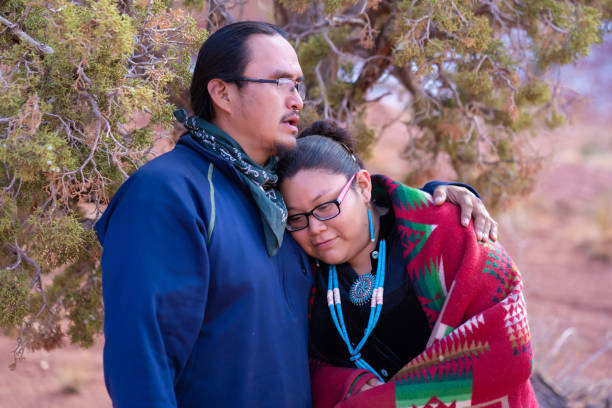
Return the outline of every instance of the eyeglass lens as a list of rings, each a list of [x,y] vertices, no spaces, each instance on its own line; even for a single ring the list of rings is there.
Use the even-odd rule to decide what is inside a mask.
[[[293,92],[295,88],[303,100],[306,92],[305,85],[302,81],[295,81],[291,79],[287,78],[282,78],[278,80],[278,86],[287,91],[288,92]]]
[[[340,192],[336,200],[325,202],[317,206],[307,213],[296,214],[288,218],[287,223],[287,228],[291,231],[297,231],[306,228],[309,224],[308,216],[312,215],[321,221],[325,221],[333,218],[340,214],[340,205],[343,200],[350,189],[351,183],[358,173],[354,173],[343,187]]]
[[[309,224],[308,215],[312,215],[320,221],[325,221],[335,217],[340,214],[340,208],[337,201],[332,201],[330,202],[323,203],[316,207],[308,214],[297,214],[293,216],[288,217],[287,223],[288,227],[292,230],[297,230],[306,228]]]

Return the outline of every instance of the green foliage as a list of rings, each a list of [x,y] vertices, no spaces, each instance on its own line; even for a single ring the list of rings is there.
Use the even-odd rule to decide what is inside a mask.
[[[339,1],[307,1],[293,2],[279,0],[276,5],[282,18],[280,22],[298,42],[298,54],[305,72],[310,98],[318,115],[332,118],[344,124],[369,143],[380,129],[371,129],[363,114],[369,95],[381,93],[380,88],[394,87],[410,94],[410,98],[398,109],[410,112],[397,118],[408,117],[405,156],[411,167],[405,181],[416,186],[436,174],[436,167],[442,161],[450,165],[459,179],[476,186],[491,209],[513,197],[525,195],[533,185],[541,159],[525,148],[527,138],[541,126],[555,127],[565,122],[564,116],[557,111],[548,70],[557,66],[574,62],[602,39],[601,22],[612,19],[612,9],[610,0],[584,1],[535,0],[526,2],[493,2],[474,0],[380,1],[346,5]],[[339,81],[347,71],[353,79]],[[314,116],[311,107],[307,116]],[[313,73],[315,66],[320,75]]]
[[[16,225],[17,211],[17,207],[16,203],[12,200],[3,198],[3,196],[0,196],[0,242],[13,242],[14,233],[18,226]]]
[[[145,161],[156,134],[173,128],[171,99],[189,86],[191,59],[208,34],[169,0],[122,2],[115,0],[9,0],[3,4],[3,18],[17,24],[0,32],[0,230],[0,327],[18,334],[17,359],[26,347],[51,349],[63,344],[64,326],[71,341],[88,347],[103,327],[99,262],[100,250],[91,227],[122,181]],[[352,2],[347,0],[276,0],[274,14],[296,45],[308,90],[308,101],[301,115],[302,126],[326,116],[345,124],[357,138],[357,149],[366,158],[379,131],[366,122],[366,106],[391,82],[411,95],[400,109],[413,136],[406,140],[405,156],[412,166],[405,180],[415,185],[434,174],[437,163],[445,160],[461,179],[477,187],[491,209],[508,198],[528,193],[541,162],[525,148],[524,137],[542,124],[554,128],[566,119],[556,110],[547,70],[586,55],[591,45],[601,40],[601,22],[612,18],[612,0],[535,0],[527,2],[489,2],[475,0],[385,1]],[[220,1],[204,19],[211,28],[230,20],[228,13],[238,2]],[[187,0],[187,7],[202,8],[202,0]],[[31,39],[26,41],[16,30],[26,33]]]
[[[371,155],[371,147],[372,143],[376,140],[376,135],[375,130],[365,124],[363,120],[355,122],[353,127],[350,129],[351,133],[355,139],[356,143],[355,149],[356,151],[362,159],[367,160]]]
[[[67,313],[70,324],[68,332],[72,343],[80,344],[81,346],[88,347],[92,345],[94,340],[94,334],[99,333],[103,328],[103,311],[101,293],[101,273],[99,268],[87,269],[92,267],[88,261],[74,264],[54,278],[53,288],[64,288],[63,305]],[[56,295],[52,292],[50,296]]]
[[[492,78],[487,73],[468,71],[459,71],[454,76],[454,82],[461,91],[462,100],[464,103],[475,100],[480,101],[484,100],[489,95],[493,92],[494,88]]]
[[[15,357],[19,358],[25,347],[49,349],[63,344],[62,320],[67,319],[70,340],[87,347],[103,328],[99,260],[100,249],[92,229],[93,221],[125,178],[146,160],[156,132],[169,132],[173,125],[171,98],[190,82],[190,58],[208,35],[197,27],[195,21],[181,10],[171,10],[169,0],[135,0],[126,14],[116,0],[86,0],[82,2],[64,0],[40,1],[11,0],[3,6],[3,16],[33,40],[25,41],[13,29],[0,32],[0,161],[4,170],[0,174],[0,304],[3,310],[0,326],[19,333]],[[45,275],[54,276],[53,283],[46,283]]]
[[[581,56],[587,55],[591,45],[601,41],[600,27],[602,23],[602,14],[599,10],[583,5],[574,5],[554,1],[528,2],[529,13],[546,13],[551,9],[556,12],[551,12],[552,22],[546,27],[537,30],[538,34],[534,38],[535,51],[538,55],[538,65],[539,69],[545,69],[554,64],[566,64],[574,62]],[[550,8],[545,10],[544,6]]]
[[[309,84],[315,84],[316,82],[315,68],[318,62],[331,52],[331,51],[322,34],[310,36],[305,42],[300,42],[297,51],[298,56],[306,82]]]
[[[526,84],[517,91],[515,98],[517,106],[522,106],[526,104],[534,105],[538,106],[546,103],[550,100],[551,94],[549,85],[541,79],[536,78],[531,82]]]
[[[554,109],[546,119],[545,123],[548,128],[553,129],[561,126],[566,124],[567,120],[566,117],[555,110]]]
[[[92,230],[84,229],[78,219],[72,215],[56,215],[52,217],[41,217],[41,211],[37,210],[27,219],[26,223],[30,229],[29,234],[31,238],[31,244],[29,248],[29,252],[34,260],[40,264],[47,264],[45,270],[49,271],[60,266],[67,264],[72,263],[86,245],[91,245],[95,244],[95,238]]]
[[[29,283],[27,277],[22,273],[18,273],[8,269],[0,269],[0,310],[3,310],[0,314],[0,328],[9,330],[20,324],[29,311],[27,300],[29,289]]]

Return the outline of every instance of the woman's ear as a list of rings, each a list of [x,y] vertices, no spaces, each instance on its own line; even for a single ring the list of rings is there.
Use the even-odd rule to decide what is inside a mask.
[[[368,203],[371,201],[372,195],[372,186],[371,179],[370,175],[368,171],[364,169],[358,171],[356,177],[358,190],[361,194],[365,202]]]
[[[229,88],[229,84],[221,79],[216,78],[209,81],[207,85],[207,89],[210,95],[215,109],[217,109],[227,113],[231,113],[232,108],[231,103],[231,91]]]

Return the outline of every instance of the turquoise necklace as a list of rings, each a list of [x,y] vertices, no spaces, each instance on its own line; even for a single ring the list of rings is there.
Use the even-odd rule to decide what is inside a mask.
[[[343,318],[338,280],[336,265],[329,265],[329,273],[327,299],[332,319],[341,337],[348,349],[350,356],[350,360],[359,368],[365,369],[376,375],[381,382],[385,382],[382,378],[361,356],[360,352],[369,336],[374,329],[380,316],[383,303],[383,298],[385,271],[386,247],[385,240],[381,240],[379,246],[379,252],[376,276],[373,292],[371,296],[369,320],[363,336],[361,340],[354,349],[351,345]]]

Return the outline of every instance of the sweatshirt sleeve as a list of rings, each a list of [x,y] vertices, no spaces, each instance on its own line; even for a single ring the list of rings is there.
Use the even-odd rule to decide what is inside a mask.
[[[189,358],[204,318],[209,280],[208,254],[204,237],[205,225],[198,218],[194,199],[189,196],[188,189],[162,175],[158,176],[137,173],[121,188],[97,227],[100,239],[104,247],[102,259],[103,281],[103,294],[105,309],[105,332],[104,365],[106,386],[115,407],[177,407],[174,387]]]

